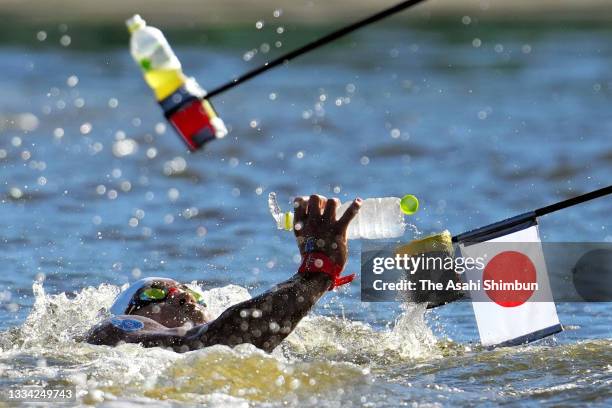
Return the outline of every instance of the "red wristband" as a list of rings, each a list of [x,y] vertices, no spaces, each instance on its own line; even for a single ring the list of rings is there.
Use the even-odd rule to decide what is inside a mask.
[[[349,283],[355,279],[355,274],[340,277],[343,267],[336,264],[327,256],[320,252],[312,252],[304,255],[302,260],[302,264],[298,270],[299,273],[314,272],[318,272],[328,274],[332,279],[332,284],[329,290],[331,290],[339,286]]]

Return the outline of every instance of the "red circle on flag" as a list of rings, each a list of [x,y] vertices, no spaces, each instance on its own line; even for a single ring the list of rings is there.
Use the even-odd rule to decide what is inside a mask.
[[[537,273],[534,265],[527,255],[514,251],[504,251],[493,257],[487,264],[483,273],[483,281],[492,281],[496,283],[513,283],[518,282],[524,284],[537,283]],[[495,288],[490,288],[485,290],[489,298],[499,305],[505,307],[513,307],[520,306],[532,296],[534,289],[507,290],[503,290]]]

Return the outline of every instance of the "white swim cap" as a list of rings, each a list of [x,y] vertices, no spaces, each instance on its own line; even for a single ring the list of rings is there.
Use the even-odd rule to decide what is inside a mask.
[[[173,280],[168,278],[152,277],[147,277],[134,282],[125,290],[120,293],[117,297],[112,305],[109,310],[111,314],[116,315],[123,315],[129,307],[133,297],[140,289],[148,285],[153,281],[171,281]]]

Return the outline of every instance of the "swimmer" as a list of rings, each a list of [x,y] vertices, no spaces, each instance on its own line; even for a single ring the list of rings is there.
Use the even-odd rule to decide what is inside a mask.
[[[146,347],[166,347],[181,353],[218,344],[233,346],[244,343],[249,343],[269,353],[293,331],[302,318],[309,312],[326,291],[351,281],[354,275],[339,277],[348,259],[347,226],[357,214],[363,201],[356,198],[340,219],[336,221],[336,211],[340,203],[338,199],[328,199],[319,195],[295,198],[294,232],[303,262],[296,274],[261,295],[228,308],[215,320],[210,319],[201,294],[171,279],[161,278],[146,278],[135,282],[119,295],[110,310],[113,315],[91,329],[85,340],[92,344],[113,346],[122,343],[138,343]]]

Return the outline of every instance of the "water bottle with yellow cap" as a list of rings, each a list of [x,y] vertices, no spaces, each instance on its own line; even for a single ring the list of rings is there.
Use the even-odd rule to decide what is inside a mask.
[[[189,78],[184,75],[181,64],[162,32],[158,29],[147,25],[140,15],[135,15],[125,22],[131,35],[130,44],[131,54],[142,70],[146,81],[153,91],[158,102],[162,108],[166,117],[187,145],[190,150],[196,150],[201,147],[207,142],[216,138],[222,138],[227,134],[227,130],[223,122],[218,116],[210,102],[204,98],[205,92],[193,78]]]

